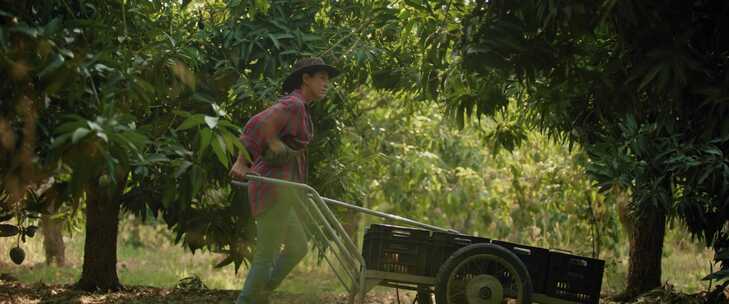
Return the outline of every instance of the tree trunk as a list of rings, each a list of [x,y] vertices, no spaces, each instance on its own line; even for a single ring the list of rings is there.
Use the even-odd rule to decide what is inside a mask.
[[[46,206],[43,210],[39,224],[40,232],[43,237],[43,245],[45,253],[45,260],[47,265],[55,264],[58,266],[65,266],[65,246],[62,233],[65,218],[53,218],[58,212],[61,206],[65,200],[66,184],[61,182],[57,182],[52,176],[45,183],[38,187],[37,194],[43,198]]]
[[[87,193],[86,220],[86,234],[84,250],[84,257],[82,274],[77,286],[80,289],[88,291],[116,291],[122,288],[116,272],[117,256],[117,241],[120,204],[110,192],[114,190],[92,187]],[[119,183],[122,190],[125,183]]]
[[[354,243],[357,244],[359,240],[358,238],[358,234],[361,216],[358,212],[352,209],[347,209],[343,212],[345,212],[344,220],[342,221],[342,225],[347,234]]]
[[[666,212],[660,208],[643,213],[633,224],[635,228],[630,236],[630,255],[627,285],[623,296],[629,299],[634,298],[641,294],[661,286],[661,261],[666,225]]]
[[[43,243],[45,254],[46,264],[50,265],[54,263],[58,266],[65,266],[65,247],[62,236],[63,220],[51,218],[53,213],[49,214],[43,214],[40,220],[40,229],[43,236]],[[53,212],[57,211],[54,208]]]

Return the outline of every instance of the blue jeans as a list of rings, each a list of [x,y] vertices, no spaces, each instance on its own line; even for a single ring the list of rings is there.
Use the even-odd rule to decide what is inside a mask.
[[[257,236],[255,252],[251,264],[244,286],[236,300],[236,304],[259,304],[268,303],[268,297],[273,290],[278,287],[291,270],[296,266],[307,253],[307,238],[304,228],[292,206],[296,199],[291,192],[284,194],[271,206],[256,217]]]

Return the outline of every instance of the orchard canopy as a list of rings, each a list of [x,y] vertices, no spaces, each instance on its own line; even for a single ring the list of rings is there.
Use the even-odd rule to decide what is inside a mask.
[[[280,97],[281,82],[297,58],[319,56],[342,70],[325,101],[312,106],[317,138],[311,149],[312,185],[326,195],[381,206],[395,212],[470,231],[492,229],[513,230],[526,222],[553,230],[554,221],[572,220],[576,230],[589,221],[600,224],[595,243],[618,242],[615,203],[624,199],[631,250],[626,294],[631,296],[661,285],[661,257],[666,224],[678,221],[683,232],[715,250],[717,262],[729,259],[729,54],[729,3],[722,1],[544,1],[372,0],[334,1],[232,0],[128,1],[41,0],[35,1],[0,1],[0,216],[8,235],[32,236],[36,219],[54,200],[64,203],[65,217],[85,227],[84,268],[78,285],[84,289],[118,289],[116,243],[120,212],[162,219],[176,235],[176,241],[194,252],[200,248],[226,254],[219,266],[233,264],[236,269],[250,258],[255,233],[245,195],[230,186],[227,172],[237,154],[246,152],[237,139],[244,121]],[[484,190],[503,172],[528,178],[540,171],[523,171],[495,156],[501,150],[512,151],[529,141],[533,133],[572,149],[544,152],[580,158],[575,166],[586,169],[589,181],[567,174],[554,177],[581,190],[548,192],[550,199],[573,202],[565,205],[544,204],[498,214],[493,210],[528,201],[530,187],[514,182],[491,192]],[[599,197],[604,198],[602,217],[581,213]],[[729,265],[724,262],[709,279],[726,279]],[[487,193],[500,193],[505,187],[517,194],[486,200]],[[491,155],[480,153],[484,147],[496,152]],[[492,162],[492,171],[477,166]]]

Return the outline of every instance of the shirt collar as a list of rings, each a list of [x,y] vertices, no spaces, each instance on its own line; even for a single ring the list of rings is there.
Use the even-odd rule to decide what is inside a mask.
[[[305,99],[303,93],[301,89],[294,89],[290,94],[302,100],[305,105],[310,105],[310,102]]]

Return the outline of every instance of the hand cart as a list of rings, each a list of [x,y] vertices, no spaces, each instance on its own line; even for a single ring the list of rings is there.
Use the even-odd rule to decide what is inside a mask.
[[[416,301],[420,304],[432,304],[432,294],[438,304],[540,303],[545,304],[598,304],[604,268],[604,261],[575,255],[569,253],[461,234],[454,230],[421,223],[410,219],[361,207],[348,203],[320,196],[314,188],[306,184],[248,174],[247,180],[294,188],[299,191],[299,203],[296,209],[305,224],[306,233],[311,238],[324,241],[330,254],[322,256],[349,295],[348,304],[364,304],[365,294],[377,285],[417,291]],[[388,225],[372,224],[365,233],[362,252],[356,246],[330,208],[328,204],[355,210],[362,213],[400,222],[417,228]],[[234,186],[248,186],[245,182],[233,181]]]

